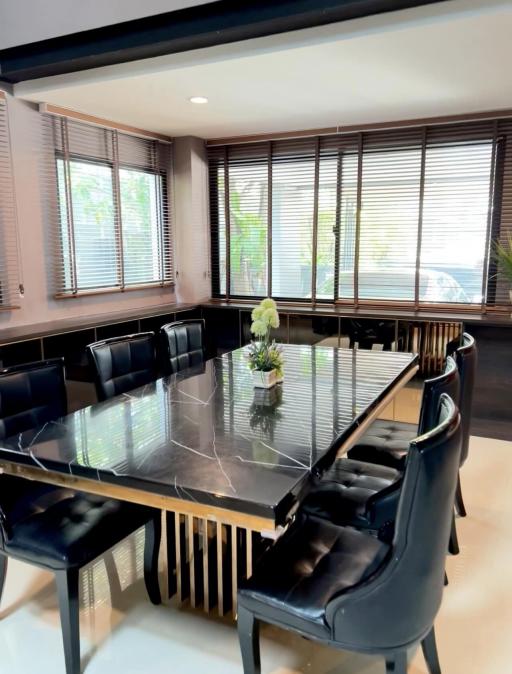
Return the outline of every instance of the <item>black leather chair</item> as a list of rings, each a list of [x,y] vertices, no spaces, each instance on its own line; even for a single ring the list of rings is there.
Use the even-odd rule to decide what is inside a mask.
[[[103,401],[149,383],[157,378],[157,367],[155,351],[155,336],[153,332],[140,333],[107,339],[87,345],[87,351],[91,368],[93,372],[98,401]]]
[[[462,343],[455,346],[454,351],[448,347],[448,354],[452,353],[455,357],[460,374],[461,382],[461,392],[459,403],[461,416],[462,432],[461,467],[468,458],[473,397],[474,386],[478,356],[476,343],[473,337],[467,333],[462,334]],[[460,478],[459,474],[455,504],[458,515],[464,518],[467,514],[463,499]]]
[[[173,374],[188,368],[199,365],[205,360],[204,330],[204,320],[191,319],[178,321],[163,325],[160,330],[160,335],[162,358],[162,368],[165,374]]]
[[[433,624],[442,600],[446,548],[450,533],[461,446],[460,416],[454,402],[444,394],[440,402],[437,425],[432,431],[414,440],[409,449],[398,509],[394,538],[389,545],[365,532],[338,526],[323,519],[306,516],[292,526],[258,563],[253,576],[240,587],[238,594],[238,631],[245,674],[260,674],[259,624],[264,621],[341,649],[384,656],[387,674],[407,674],[407,650],[421,643],[430,674],[441,674]]]
[[[374,423],[369,431],[348,454],[349,458],[392,467],[399,470],[403,468],[408,443],[414,436],[417,430],[414,424],[379,420]],[[474,383],[477,361],[477,349],[475,341],[471,335],[464,333],[461,340],[457,338],[447,346],[447,355],[455,355],[460,378],[460,392],[458,397],[453,398],[458,401],[462,422],[462,436],[461,467],[468,456]],[[418,433],[429,429],[428,407],[425,395],[427,389],[428,379],[425,383]],[[466,515],[459,476],[456,493],[455,508],[460,517]],[[459,554],[459,547],[456,526],[454,518],[449,550],[453,554]]]
[[[53,572],[57,585],[67,674],[78,674],[80,670],[79,611],[79,570],[140,527],[145,526],[144,578],[149,596],[154,605],[160,603],[157,567],[161,525],[160,512],[150,509],[4,474],[0,476],[0,600],[2,595],[7,569],[7,559],[11,557]],[[67,408],[63,362],[57,359],[8,368],[0,371],[0,440],[53,420],[66,414]]]
[[[404,466],[404,458],[397,464],[401,469],[341,457],[323,474],[303,503],[301,508],[308,514],[324,518],[336,524],[378,531],[381,538],[386,539],[392,536]],[[435,378],[425,381],[422,406],[420,426],[417,430],[420,434],[428,432],[436,425],[439,402],[442,394],[447,394],[453,399],[457,400],[459,396],[459,373],[453,358],[447,357],[444,372]],[[402,448],[392,456],[398,459],[407,452]]]
[[[348,453],[349,458],[391,467],[399,470],[403,469],[405,457],[409,443],[416,435],[431,428],[431,421],[428,416],[429,405],[428,397],[430,380],[426,380],[424,384],[424,391],[421,408],[419,426],[410,423],[382,420],[375,421],[365,435]],[[460,396],[456,398],[461,413],[463,439],[462,464],[467,457],[469,444],[471,417],[471,411],[477,355],[475,340],[465,332],[462,345],[457,348],[448,346],[447,355],[454,355],[459,370],[460,384]]]

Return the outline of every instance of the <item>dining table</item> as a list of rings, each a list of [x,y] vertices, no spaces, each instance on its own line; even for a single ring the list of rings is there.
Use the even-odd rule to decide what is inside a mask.
[[[284,362],[284,380],[269,390],[254,387],[246,346],[208,360],[196,367],[155,380],[139,388],[76,411],[0,442],[0,470],[6,473],[157,508],[164,513],[167,560],[167,593],[208,612],[216,608],[220,615],[235,609],[238,583],[251,575],[256,558],[292,523],[304,497],[335,459],[347,451],[418,371],[418,356],[412,353],[287,344],[281,346]]]

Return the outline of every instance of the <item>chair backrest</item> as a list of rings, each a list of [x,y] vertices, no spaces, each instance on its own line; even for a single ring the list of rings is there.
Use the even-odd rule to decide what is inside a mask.
[[[87,351],[94,378],[98,400],[102,401],[144,385],[156,379],[156,363],[154,337],[154,332],[146,332],[112,338],[87,345]]]
[[[460,377],[460,392],[459,405],[461,416],[462,435],[461,466],[468,457],[473,397],[474,386],[477,363],[477,348],[475,340],[470,334],[464,332],[461,346],[458,347],[455,355]]]
[[[461,437],[460,415],[454,401],[444,393],[439,402],[437,425],[432,431],[417,438],[411,443],[406,462],[405,474],[398,507],[395,534],[387,560],[377,572],[364,583],[330,601],[327,608],[326,619],[334,631],[334,638],[353,647],[391,649],[403,648],[418,642],[429,632],[441,602],[444,583],[445,562],[452,521],[454,499],[460,459]]]
[[[160,328],[160,332],[162,348],[162,368],[166,374],[173,374],[180,371],[199,364],[204,361],[204,320],[200,319],[193,319],[189,320],[184,320],[166,324]]]
[[[459,402],[460,388],[460,375],[455,360],[449,356],[446,359],[443,373],[437,377],[425,380],[423,392],[418,430],[419,436],[431,430],[437,425],[437,421],[440,397],[444,393],[448,395],[455,401]]]
[[[63,359],[58,358],[0,369],[0,439],[23,432],[67,414],[67,400]]]

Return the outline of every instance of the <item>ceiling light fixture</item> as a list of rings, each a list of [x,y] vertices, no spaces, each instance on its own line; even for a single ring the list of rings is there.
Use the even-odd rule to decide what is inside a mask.
[[[196,104],[204,104],[208,103],[208,98],[203,96],[193,96],[189,98],[189,102]]]

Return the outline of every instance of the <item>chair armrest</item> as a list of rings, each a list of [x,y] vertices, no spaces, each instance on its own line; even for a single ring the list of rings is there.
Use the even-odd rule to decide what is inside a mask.
[[[366,506],[367,518],[372,524],[372,528],[379,529],[389,523],[393,523],[396,518],[397,511],[402,482],[402,478],[382,490],[372,495],[368,500]]]

